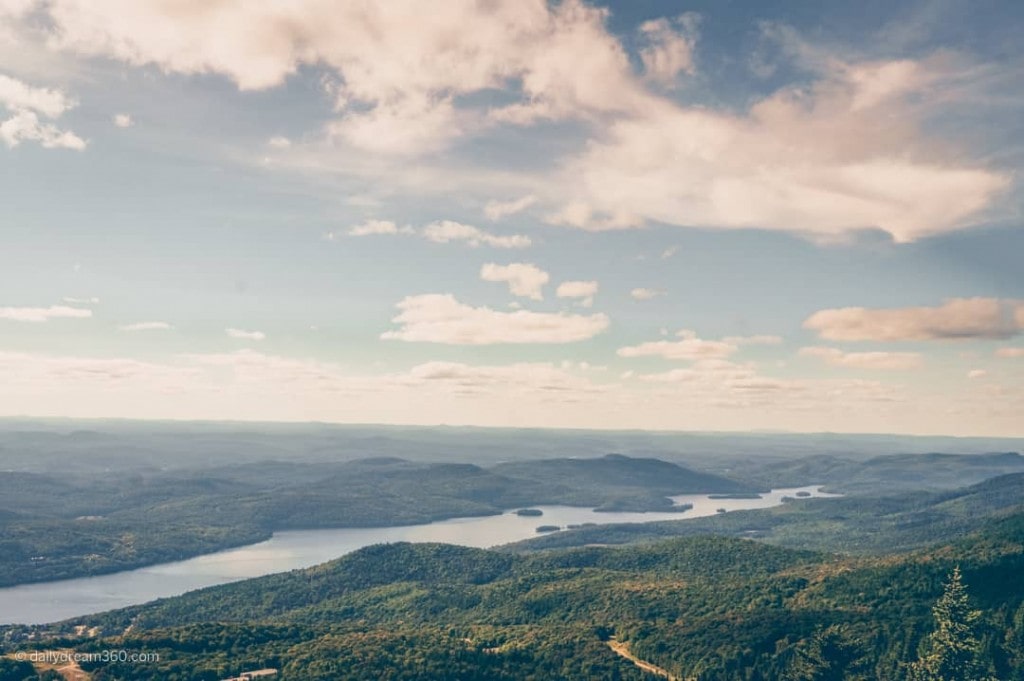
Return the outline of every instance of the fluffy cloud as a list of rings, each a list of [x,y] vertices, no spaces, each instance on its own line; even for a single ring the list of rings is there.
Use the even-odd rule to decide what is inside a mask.
[[[636,56],[606,26],[608,11],[574,0],[559,2],[500,0],[490,3],[454,0],[441,8],[403,1],[379,6],[353,1],[297,0],[286,5],[228,0],[183,4],[149,0],[18,0],[19,15],[32,15],[34,25],[54,48],[157,66],[166,72],[222,74],[244,89],[273,88],[307,65],[324,70],[337,113],[328,135],[354,148],[388,155],[429,154],[500,124],[525,125],[548,119],[582,121],[592,137],[579,154],[561,163],[554,177],[530,178],[539,203],[551,204],[551,221],[591,229],[639,226],[651,221],[684,226],[781,229],[831,239],[857,228],[881,228],[902,242],[965,227],[984,217],[1011,183],[1009,175],[971,161],[971,153],[933,120],[961,105],[973,65],[944,53],[913,59],[874,59],[826,54],[798,65],[814,78],[782,87],[741,110],[681,104],[650,89],[693,71],[697,24],[692,15],[646,21],[630,44]],[[8,129],[7,139],[74,140],[40,132],[24,117]],[[511,102],[492,108],[471,95],[496,91]],[[801,45],[788,53],[827,53]]]
[[[133,332],[159,330],[168,330],[173,328],[169,323],[160,321],[151,321],[149,322],[139,322],[120,326],[118,330],[129,332]]]
[[[266,338],[265,332],[255,331],[233,328],[229,328],[224,331],[231,338],[243,340],[261,341]]]
[[[800,354],[804,356],[816,357],[829,364],[835,366],[863,369],[896,370],[916,369],[923,366],[923,359],[919,353],[905,352],[859,352],[847,353],[835,348],[819,347],[806,347],[800,349]]]
[[[492,263],[488,263],[483,265],[480,271],[481,280],[492,282],[503,282],[508,284],[510,292],[516,296],[539,300],[543,299],[543,287],[551,279],[548,273],[531,264],[525,263],[513,263],[503,266]]]
[[[528,248],[532,243],[529,237],[522,235],[516,235],[502,236],[491,234],[473,226],[447,220],[432,223],[423,228],[423,236],[430,241],[437,243],[446,243],[460,241],[464,242],[473,247],[485,245],[497,248],[510,249]]]
[[[937,307],[916,307],[885,309],[872,309],[856,307],[823,310],[814,314],[804,322],[804,327],[817,332],[822,338],[838,341],[897,341],[982,338],[995,339],[1012,337],[1021,331],[1024,327],[1015,316],[1020,314],[1021,304],[992,298],[954,298]]]
[[[718,358],[697,358],[690,366],[684,369],[675,369],[665,372],[646,374],[640,374],[636,377],[642,381],[658,383],[699,382],[711,382],[719,384],[735,381],[745,381],[757,376],[754,366],[749,363],[741,364]]]
[[[503,0],[483,4],[469,0],[455,0],[435,6],[406,2],[369,6],[364,3],[300,0],[286,5],[219,0],[200,4],[172,5],[156,0],[125,3],[118,0],[40,0],[30,5],[45,17],[51,46],[84,54],[108,56],[136,65],[153,64],[168,72],[224,74],[245,90],[277,86],[305,64],[328,69],[336,78],[332,91],[339,114],[330,131],[357,148],[386,153],[415,154],[438,149],[467,130],[487,124],[487,119],[524,123],[543,118],[580,117],[591,111],[618,111],[625,95],[637,89],[627,53],[603,26],[608,13],[575,0],[550,5],[540,0]],[[455,108],[453,101],[460,96],[491,89],[505,89],[516,83],[520,100],[487,114]]]
[[[93,313],[91,309],[78,308],[67,306],[50,306],[45,308],[35,307],[0,307],[0,319],[13,321],[39,323],[48,321],[52,319],[67,318],[79,319],[92,317]]]
[[[723,359],[736,353],[742,345],[768,345],[781,343],[782,339],[776,336],[763,335],[749,336],[728,336],[718,340],[701,339],[694,331],[683,329],[676,333],[678,340],[672,341],[664,340],[647,342],[618,349],[617,354],[625,358],[648,357],[659,357],[672,360],[685,360],[702,362],[701,369],[733,369],[738,366]],[[678,373],[669,372],[669,376],[684,376],[688,370],[677,370]],[[668,333],[663,329],[662,334]]]
[[[975,369],[971,370],[967,373],[967,377],[972,380],[988,377],[988,371],[980,369]]]
[[[35,141],[45,148],[65,148],[78,150],[85,149],[86,142],[70,131],[62,130],[52,124],[41,120],[40,116],[51,119],[58,118],[69,109],[75,107],[75,102],[58,90],[34,87],[14,78],[0,73],[0,106],[8,111],[9,117],[5,120],[0,120],[0,140],[9,147],[14,147],[25,141]]]
[[[556,296],[560,298],[566,298],[579,299],[579,304],[584,307],[591,307],[593,303],[593,298],[597,293],[599,289],[599,285],[597,281],[589,280],[591,281],[566,281],[561,283],[556,290]]]
[[[640,49],[639,53],[644,69],[644,73],[647,78],[663,84],[671,85],[681,73],[693,74],[695,70],[694,53],[699,19],[696,14],[688,13],[671,20],[664,18],[648,21],[640,25],[639,31],[646,44]]]
[[[360,237],[376,235],[417,235],[431,242],[443,244],[461,242],[473,248],[484,246],[503,249],[520,249],[529,247],[532,243],[529,237],[520,234],[506,235],[497,235],[470,225],[448,220],[432,222],[420,230],[408,225],[400,226],[391,221],[371,219],[350,228],[343,234],[352,237]],[[341,236],[336,232],[328,232],[325,236],[326,240],[335,241]]]
[[[367,111],[354,111],[327,126],[329,135],[363,151],[397,156],[435,152],[447,147],[462,134],[459,122],[460,118],[449,97],[404,96],[400,101],[381,103]]]
[[[112,119],[115,126],[121,128],[127,128],[132,126],[134,122],[129,114],[123,113],[117,113]]]
[[[519,213],[533,205],[537,200],[536,195],[527,195],[518,199],[503,202],[494,200],[490,201],[485,205],[484,210],[486,217],[493,221],[497,221],[509,216]]]
[[[913,60],[818,56],[797,65],[813,71],[813,81],[786,85],[741,110],[682,104],[651,89],[693,72],[697,22],[692,15],[645,22],[635,42],[639,73],[623,42],[606,28],[608,11],[578,1],[500,0],[488,3],[459,0],[437,4],[402,2],[369,5],[359,1],[301,0],[285,4],[214,0],[202,3],[168,3],[161,0],[18,0],[18,16],[29,16],[53,48],[117,59],[135,65],[154,65],[167,72],[222,74],[244,89],[273,88],[306,65],[323,69],[337,113],[327,135],[354,149],[388,155],[425,155],[501,125],[529,125],[543,120],[581,121],[592,138],[575,157],[563,160],[554,176],[532,177],[529,190],[550,206],[550,221],[590,229],[634,227],[653,222],[685,226],[780,229],[831,239],[860,228],[881,228],[901,242],[965,227],[982,218],[1011,184],[1009,175],[970,161],[971,154],[953,139],[935,138],[943,128],[930,123],[959,105],[966,110],[972,65],[944,53]],[[3,133],[5,140],[36,139],[54,147],[83,143],[19,114]],[[510,103],[490,107],[472,94],[496,92]],[[824,50],[799,44],[787,53],[820,55]],[[792,32],[767,31],[795,43]],[[494,215],[508,214],[495,203]]]
[[[400,231],[397,225],[392,221],[376,220],[369,220],[361,224],[351,227],[347,233],[350,236],[361,237],[359,236],[397,234]]]
[[[502,312],[485,307],[473,307],[460,303],[452,295],[426,294],[404,298],[397,306],[401,312],[392,320],[402,328],[382,333],[381,339],[461,345],[474,345],[540,343],[567,343],[585,340],[594,337],[608,328],[609,320],[604,314],[580,315],[541,313],[525,310]]]
[[[621,357],[629,358],[654,356],[675,360],[693,360],[723,358],[734,354],[738,349],[737,344],[721,341],[700,339],[695,332],[688,330],[680,330],[676,335],[681,339],[677,341],[655,341],[647,342],[634,346],[620,348],[616,353]]]
[[[56,118],[75,106],[75,102],[58,90],[47,88],[34,87],[14,78],[0,74],[0,104],[10,109],[17,110],[35,111],[49,118]]]
[[[633,288],[630,293],[631,297],[635,300],[642,301],[650,300],[659,296],[665,295],[665,291],[656,289],[639,287],[641,288]]]
[[[747,112],[735,113],[659,100],[616,120],[577,157],[565,163],[562,181],[554,185],[565,198],[565,208],[550,221],[593,230],[642,225],[649,221],[685,226],[780,229],[832,240],[855,229],[880,228],[900,242],[967,226],[1010,185],[1010,176],[940,154],[938,146],[922,132],[927,115],[948,109],[948,84],[963,79],[964,68],[941,56],[919,61],[844,62],[832,58],[821,69],[818,81],[810,87],[788,86],[755,103]]]

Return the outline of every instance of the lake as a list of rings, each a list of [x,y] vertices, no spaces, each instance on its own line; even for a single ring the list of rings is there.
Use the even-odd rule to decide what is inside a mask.
[[[822,493],[817,486],[773,490],[757,499],[709,499],[707,495],[683,495],[672,497],[677,505],[692,504],[694,508],[685,512],[599,513],[587,508],[564,506],[533,506],[544,513],[539,517],[521,517],[512,512],[491,516],[452,519],[421,525],[375,528],[326,529],[278,532],[270,539],[259,543],[184,560],[99,576],[24,585],[0,589],[0,624],[42,624],[147,602],[159,598],[174,596],[193,590],[319,564],[372,544],[396,542],[439,542],[485,548],[538,536],[536,528],[541,525],[551,525],[628,523],[691,519],[715,514],[720,507],[729,511],[767,508],[781,504],[783,497],[805,491],[814,497],[838,496]]]

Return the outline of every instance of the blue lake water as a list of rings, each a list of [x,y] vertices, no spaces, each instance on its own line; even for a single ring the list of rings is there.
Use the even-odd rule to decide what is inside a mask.
[[[372,544],[399,542],[439,542],[483,548],[496,546],[537,536],[536,528],[541,525],[632,523],[666,520],[683,520],[713,515],[722,507],[728,511],[767,508],[781,504],[783,497],[805,491],[815,497],[835,496],[823,493],[815,486],[774,490],[756,499],[709,499],[707,495],[684,495],[673,497],[677,505],[692,504],[693,508],[687,512],[599,513],[591,509],[566,506],[535,506],[544,512],[542,517],[521,517],[512,512],[492,516],[452,519],[426,524],[394,527],[329,529],[277,532],[271,539],[255,544],[196,557],[191,559],[99,576],[17,586],[0,589],[0,624],[41,624],[137,604],[202,588],[319,564]]]

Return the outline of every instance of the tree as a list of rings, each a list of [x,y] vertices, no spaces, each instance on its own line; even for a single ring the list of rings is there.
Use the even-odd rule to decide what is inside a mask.
[[[912,681],[989,681],[990,677],[980,659],[981,644],[977,632],[977,625],[981,612],[971,609],[966,588],[962,581],[961,571],[957,565],[945,586],[944,592],[933,608],[935,630],[930,634],[926,650],[917,661],[910,665],[908,678]]]
[[[852,637],[847,627],[840,625],[831,625],[814,633],[811,638],[800,642],[794,649],[794,656],[787,673],[787,678],[791,681],[837,681],[866,679],[867,664],[863,645]]]

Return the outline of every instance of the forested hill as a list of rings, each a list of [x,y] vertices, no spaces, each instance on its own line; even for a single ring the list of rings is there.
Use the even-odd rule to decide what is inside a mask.
[[[698,472],[659,459],[631,457],[618,454],[610,454],[600,458],[592,459],[563,458],[499,464],[490,469],[494,473],[511,478],[548,483],[553,480],[571,481],[575,485],[602,487],[614,486],[647,490],[664,494],[707,493],[712,490],[716,493],[736,493],[753,491],[756,487],[711,474]]]
[[[388,456],[333,463],[263,462],[224,466],[192,471],[151,471],[92,479],[79,476],[0,471],[0,586],[104,573],[179,559],[266,539],[276,530],[410,525],[463,516],[482,516],[525,505],[562,504],[602,509],[663,510],[674,508],[669,495],[689,493],[724,493],[754,490],[748,485],[653,459],[612,456],[509,464],[490,469],[466,463],[418,463]]]
[[[618,549],[594,547],[524,556],[441,545],[374,546],[315,568],[233,584],[69,623],[101,628],[108,638],[74,644],[82,650],[116,647],[161,653],[159,664],[92,664],[95,679],[213,679],[264,666],[280,668],[282,679],[643,679],[632,662],[616,655],[606,643],[612,637],[634,655],[680,678],[739,680],[788,678],[826,645],[845,651],[847,675],[834,678],[901,680],[935,626],[931,610],[955,566],[961,565],[971,607],[982,610],[975,627],[980,661],[993,678],[1008,681],[1024,680],[1024,594],[1018,578],[1024,569],[1024,512],[997,519],[969,537],[896,559],[849,559],[781,548],[741,539],[696,537]]]
[[[1024,472],[1024,456],[1014,451],[968,455],[945,453],[928,453],[894,454],[863,459],[817,455],[801,458],[761,463],[752,462],[748,467],[734,471],[752,484],[770,487],[785,487],[801,485],[809,481],[825,485],[827,489],[844,493],[875,494],[904,490],[945,490],[958,488],[1001,475]]]

